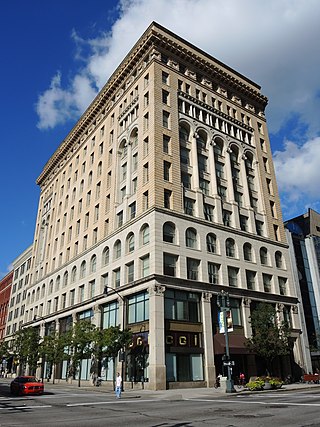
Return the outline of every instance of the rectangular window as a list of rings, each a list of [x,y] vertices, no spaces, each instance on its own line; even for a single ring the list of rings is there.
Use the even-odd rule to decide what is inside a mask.
[[[136,202],[133,202],[133,203],[129,205],[129,209],[130,219],[131,219],[135,218],[136,214]]]
[[[199,278],[199,271],[200,261],[195,259],[189,258],[187,258],[187,278],[190,280],[198,280]]]
[[[184,210],[185,214],[193,216],[194,212],[194,200],[190,199],[185,197],[184,200]]]
[[[146,256],[141,258],[141,277],[145,277],[149,275],[150,271],[149,264],[149,255]]]
[[[149,296],[147,292],[146,292],[135,295],[128,297],[128,323],[130,324],[144,321],[149,319]]]
[[[113,279],[114,287],[116,288],[120,287],[120,268],[119,268],[113,271]]]
[[[166,135],[163,135],[163,152],[167,154],[170,154],[170,137]]]
[[[212,206],[208,204],[204,204],[204,216],[206,220],[213,222],[214,218],[213,214],[213,210],[214,210],[213,206]]]
[[[164,193],[164,207],[168,209],[171,209],[171,202],[172,192],[170,190],[166,190],[165,188]]]
[[[279,285],[279,289],[280,295],[285,295],[287,294],[286,290],[287,284],[287,279],[285,278],[279,277],[278,280]]]
[[[200,313],[199,304],[200,306],[199,294],[194,293],[190,292],[180,291],[176,291],[169,289],[165,293],[165,319],[181,321],[196,322],[200,322]]]
[[[219,275],[220,265],[210,262],[208,262],[208,273],[209,283],[214,284],[219,284]]]
[[[166,275],[175,277],[176,275],[176,266],[178,258],[178,256],[165,253],[163,255],[163,274]]]
[[[147,163],[143,165],[143,183],[147,183],[149,180],[149,168],[148,163]]]
[[[119,305],[117,301],[115,302],[110,303],[103,307],[102,314],[102,328],[105,329],[109,328],[112,326],[114,327],[118,325],[118,313]]]
[[[169,74],[167,72],[163,71],[162,72],[162,83],[168,85],[169,85]]]
[[[130,283],[134,281],[134,262],[132,262],[128,264],[127,263],[126,267],[127,283]]]
[[[118,223],[118,227],[121,227],[123,224],[123,211],[120,211],[117,215]]]
[[[171,163],[170,163],[166,161],[164,161],[163,164],[164,176],[164,180],[166,181],[170,181],[170,177]]]
[[[228,267],[228,282],[230,287],[237,287],[238,283],[238,275],[239,269],[237,268],[232,267]]]
[[[169,92],[163,89],[162,92],[162,102],[165,104],[169,105]]]
[[[163,122],[162,120],[163,127],[169,129],[170,127],[170,113],[166,111],[163,111]]]
[[[269,293],[271,293],[272,276],[267,274],[262,274],[263,278],[263,280],[264,292]]]
[[[149,202],[148,191],[147,191],[143,193],[143,209],[146,210],[149,208]]]
[[[246,279],[247,289],[252,290],[256,289],[255,288],[256,274],[256,272],[248,270],[246,270]]]

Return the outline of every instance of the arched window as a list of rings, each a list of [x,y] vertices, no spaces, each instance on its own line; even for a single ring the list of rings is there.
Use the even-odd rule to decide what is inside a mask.
[[[50,295],[53,291],[53,281],[52,279],[49,283],[49,288],[48,292]]]
[[[209,233],[208,235],[207,233],[206,239],[207,251],[211,253],[216,253],[216,238],[215,234],[211,233]]]
[[[223,154],[223,148],[224,144],[222,139],[220,138],[215,138],[214,141],[213,146],[215,157],[218,156],[222,156]]]
[[[265,247],[261,247],[263,248],[260,248],[260,260],[261,264],[266,265],[268,265],[268,252],[266,248]]]
[[[141,237],[142,245],[148,244],[150,240],[150,229],[148,224],[146,224],[142,226],[141,231]]]
[[[205,150],[206,148],[207,140],[208,138],[206,132],[203,131],[203,130],[199,130],[201,131],[198,131],[197,140],[197,146],[198,150]]]
[[[235,241],[233,239],[229,238],[226,241],[226,255],[230,257],[235,257]]]
[[[80,270],[80,279],[84,278],[86,274],[86,261],[84,261],[81,263]]]
[[[102,172],[102,162],[100,161],[97,168],[97,175],[100,176],[101,176]]]
[[[76,280],[77,269],[75,265],[72,269],[71,274],[71,283],[74,283]]]
[[[96,267],[97,259],[96,255],[94,255],[91,257],[90,264],[90,273],[92,273],[96,272]]]
[[[138,144],[138,130],[136,127],[132,132],[130,136],[130,140],[132,145],[132,148],[135,148]]]
[[[244,259],[247,261],[252,261],[252,246],[251,244],[246,242],[243,246],[243,251]]]
[[[134,233],[129,233],[129,235],[127,237],[127,252],[130,253],[134,251],[135,245],[135,238]]]
[[[166,222],[163,226],[163,241],[171,243],[175,243],[175,225],[171,222]]]
[[[55,291],[58,291],[60,287],[60,276],[57,276],[55,286]]]
[[[188,228],[186,231],[186,246],[192,248],[196,248],[197,246],[197,234],[196,230],[192,228]]]
[[[80,183],[80,192],[79,190],[80,194],[83,192],[84,184],[84,180],[82,179]]]
[[[183,123],[181,123],[179,127],[179,136],[180,142],[187,142],[189,140],[190,128],[187,124]]]
[[[279,268],[283,268],[283,262],[282,253],[280,251],[276,251],[275,254],[275,259],[276,267]]]
[[[68,284],[68,273],[67,270],[64,274],[63,279],[63,287],[66,287]]]
[[[33,290],[31,296],[31,303],[33,303],[35,299],[35,290]]]
[[[110,253],[109,248],[109,247],[105,247],[103,250],[102,255],[102,265],[105,266],[109,264]]]
[[[40,287],[37,288],[36,296],[36,300],[39,300],[40,296]]]
[[[114,245],[114,259],[119,259],[121,256],[121,241],[119,240],[117,240]]]
[[[45,294],[45,284],[43,284],[41,290],[41,298],[43,298]]]

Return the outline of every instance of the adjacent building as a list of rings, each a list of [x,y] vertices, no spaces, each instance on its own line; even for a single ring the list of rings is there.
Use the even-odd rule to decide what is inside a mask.
[[[75,320],[87,318],[103,329],[118,324],[133,331],[133,345],[126,350],[124,362],[125,381],[144,382],[151,390],[192,385],[212,386],[216,375],[221,372],[225,347],[224,336],[219,334],[217,296],[223,290],[229,294],[234,330],[229,334],[231,356],[235,363],[234,373],[245,371],[248,376],[261,372],[263,365],[245,348],[245,339],[251,335],[250,314],[260,301],[269,302],[277,308],[280,321],[286,319],[292,327],[292,353],[289,361],[306,369],[296,289],[294,285],[287,241],[283,224],[264,111],[268,102],[257,84],[156,23],[152,23],[108,80],[106,84],[46,164],[37,181],[41,191],[31,261],[30,280],[26,286],[24,324],[39,326],[44,334],[53,328],[63,333]],[[83,361],[83,379],[89,379],[91,360]],[[65,378],[66,367],[63,363],[57,370],[56,377]],[[110,364],[105,366],[104,377],[110,380]],[[292,373],[292,366],[288,363],[281,374]]]
[[[10,299],[12,283],[13,275],[13,271],[10,271],[7,275],[0,280],[0,344],[3,339],[4,339],[6,330],[6,322],[8,310]]]
[[[285,222],[285,226],[287,233],[287,237],[290,244],[292,263],[294,267],[294,272],[296,276],[297,291],[303,310],[308,341],[308,350],[311,355],[312,365],[308,371],[313,371],[320,368],[320,265],[320,214],[310,208],[306,213]]]

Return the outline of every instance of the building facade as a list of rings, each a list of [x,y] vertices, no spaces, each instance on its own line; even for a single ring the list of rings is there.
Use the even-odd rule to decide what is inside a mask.
[[[10,300],[12,283],[13,275],[13,271],[10,271],[5,277],[0,280],[0,342],[4,340],[6,329],[6,323],[8,311]]]
[[[320,214],[309,208],[307,213],[291,219],[285,222],[285,226],[291,251],[290,253],[296,276],[297,292],[302,305],[306,331],[308,339],[308,351],[311,356],[312,366],[309,364],[308,372],[313,372],[320,367],[320,315],[319,311],[320,303]]]
[[[292,328],[292,361],[304,368],[303,347],[297,297],[293,280],[264,112],[267,102],[258,85],[156,23],[152,23],[112,75],[104,87],[47,163],[37,181],[41,190],[32,255],[31,278],[27,290],[24,323],[35,326],[44,325],[43,333],[52,327],[62,332],[76,319],[89,318],[95,325],[105,328],[116,323],[133,331],[133,344],[126,351],[124,363],[125,381],[143,382],[151,389],[192,385],[213,386],[216,374],[221,373],[224,348],[223,335],[218,333],[217,294],[223,290],[229,293],[234,330],[230,335],[230,353],[236,363],[235,370],[244,370],[249,376],[259,371],[259,362],[245,347],[245,339],[251,335],[250,312],[262,301],[271,303],[277,308],[279,320],[288,319]],[[90,361],[84,361],[83,378],[89,379]],[[57,375],[63,377],[66,369],[63,365]],[[105,378],[109,378],[110,369],[106,367]]]

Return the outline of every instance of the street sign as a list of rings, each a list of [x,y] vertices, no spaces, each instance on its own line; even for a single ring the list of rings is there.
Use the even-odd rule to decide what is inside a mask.
[[[235,362],[233,361],[224,361],[223,364],[225,366],[235,366]]]

